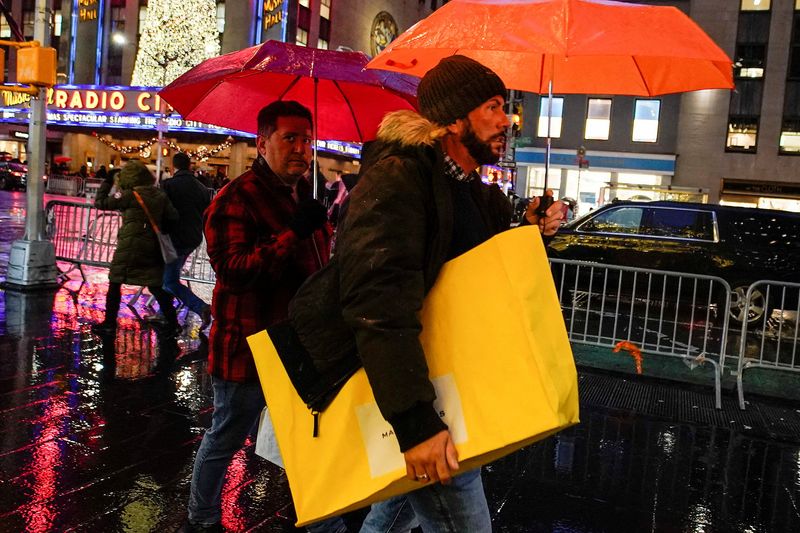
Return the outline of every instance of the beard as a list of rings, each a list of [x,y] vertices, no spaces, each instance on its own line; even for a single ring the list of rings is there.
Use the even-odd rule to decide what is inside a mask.
[[[491,142],[505,137],[504,133],[497,134],[486,141],[481,140],[476,134],[468,118],[466,121],[466,127],[460,138],[461,143],[466,147],[471,157],[480,165],[492,165],[497,163],[501,156],[497,154],[492,150]]]

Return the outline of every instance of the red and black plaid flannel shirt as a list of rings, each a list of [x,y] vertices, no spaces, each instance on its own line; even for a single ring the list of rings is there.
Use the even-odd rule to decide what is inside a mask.
[[[287,317],[288,304],[306,278],[328,262],[331,230],[329,226],[315,232],[312,238],[300,240],[287,226],[293,217],[297,208],[289,187],[284,186],[259,156],[252,169],[230,183],[215,197],[205,214],[205,233],[209,258],[217,277],[212,303],[213,322],[209,342],[209,373],[224,380],[239,382],[258,380],[255,365],[246,338]],[[299,199],[311,197],[310,184],[302,178],[297,187]]]

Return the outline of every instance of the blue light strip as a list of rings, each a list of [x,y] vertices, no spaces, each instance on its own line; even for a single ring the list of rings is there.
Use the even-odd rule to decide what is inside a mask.
[[[103,112],[76,110],[65,110],[54,108],[48,108],[48,124],[56,126],[79,127],[83,128],[141,130],[155,131],[155,124],[160,115],[151,113],[125,113]],[[192,125],[182,124],[178,126],[175,122],[182,119],[174,114],[170,119],[169,132],[179,132],[234,136],[238,138],[255,138],[254,134],[209,125],[194,121],[185,121]],[[317,141],[318,151],[360,159],[361,144],[338,141]],[[24,108],[0,107],[0,123],[28,124],[30,111]],[[133,118],[145,119],[138,123],[131,123],[124,120]],[[115,119],[121,122],[108,122]],[[3,116],[7,114],[12,116]]]
[[[289,0],[284,0],[283,7],[282,19],[281,24],[282,25],[281,32],[281,42],[287,42],[288,26],[288,18]]]
[[[263,0],[256,0],[254,3],[254,10],[253,17],[254,25],[251,32],[251,46],[253,46],[261,43],[263,28]]]
[[[76,48],[78,28],[78,24],[79,0],[73,0],[73,6],[71,16],[71,35],[69,63],[69,72],[68,77],[69,83],[74,83],[74,69]]]
[[[97,38],[96,41],[97,46],[95,70],[95,83],[100,85],[101,81],[100,77],[102,65],[102,58],[103,42],[105,31],[104,20],[105,2],[102,0],[98,0]]]

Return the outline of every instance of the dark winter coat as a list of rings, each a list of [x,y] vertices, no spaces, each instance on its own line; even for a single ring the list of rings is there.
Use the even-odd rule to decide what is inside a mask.
[[[145,213],[133,194],[134,190],[139,193],[159,227],[165,232],[178,222],[178,213],[164,192],[154,187],[152,175],[148,172],[132,174],[124,170],[120,174],[119,183],[120,191],[113,196],[108,196],[112,185],[105,181],[99,189],[94,204],[100,209],[117,210],[122,211],[122,222],[117,237],[117,245],[109,272],[109,282],[146,286],[162,286],[164,263],[155,233]]]
[[[179,255],[187,255],[201,244],[203,237],[203,214],[210,203],[210,190],[205,186],[188,170],[178,170],[173,177],[163,182],[162,187],[179,214],[179,223],[169,234]]]
[[[312,274],[327,264],[331,231],[328,225],[315,231],[312,237],[300,239],[289,226],[299,209],[291,191],[270,168],[260,155],[249,170],[225,186],[214,199],[205,215],[205,231],[209,261],[216,274],[212,303],[213,322],[209,340],[208,372],[215,377],[234,382],[253,382],[258,380],[254,359],[247,342],[247,337],[286,319],[289,302],[303,282]],[[312,194],[310,182],[301,178],[296,189],[299,201],[309,199]]]
[[[403,452],[446,428],[433,408],[435,393],[428,376],[428,368],[419,338],[421,326],[418,316],[425,296],[432,286],[448,255],[453,235],[454,210],[451,188],[443,167],[442,149],[430,140],[431,124],[415,114],[391,115],[384,120],[376,144],[364,158],[358,185],[351,191],[349,207],[339,231],[336,254],[328,267],[308,280],[290,305],[290,318],[303,344],[322,371],[357,352],[364,366],[381,413],[392,425]],[[509,228],[512,206],[499,189],[474,180],[471,184],[473,198],[491,235]]]

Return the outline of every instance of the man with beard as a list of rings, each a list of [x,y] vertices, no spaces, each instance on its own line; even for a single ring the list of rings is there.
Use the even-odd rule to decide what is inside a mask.
[[[362,170],[358,186],[351,192],[348,212],[340,223],[337,251],[327,270],[304,284],[290,307],[290,320],[304,346],[319,365],[330,364],[351,346],[361,358],[381,414],[391,424],[405,458],[408,478],[426,487],[373,506],[361,531],[401,531],[412,514],[425,532],[490,532],[491,524],[479,470],[459,472],[458,456],[447,427],[433,407],[435,395],[419,336],[421,329],[418,313],[443,264],[510,227],[512,205],[498,187],[483,184],[476,170],[482,165],[496,163],[504,152],[508,119],[504,111],[506,87],[493,71],[469,58],[457,55],[445,58],[422,78],[418,90],[420,114],[404,110],[385,116],[375,144],[362,156]],[[523,223],[538,225],[545,238],[553,236],[559,227],[561,203],[555,201],[541,218],[535,213],[540,203],[538,197],[529,206]],[[323,417],[319,432],[326,431]]]

